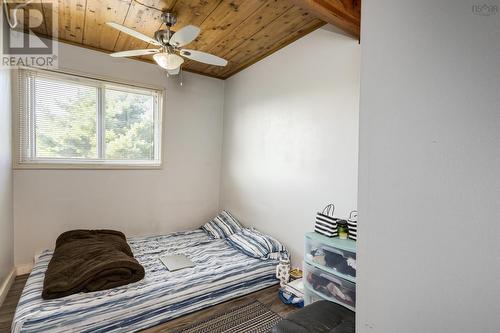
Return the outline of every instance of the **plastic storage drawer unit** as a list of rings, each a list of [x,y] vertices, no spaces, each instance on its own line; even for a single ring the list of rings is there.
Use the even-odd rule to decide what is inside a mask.
[[[304,305],[306,305],[306,306],[320,300],[324,300],[324,298],[320,297],[317,293],[311,290],[306,286],[304,288]]]
[[[319,296],[323,298],[343,305],[352,310],[355,310],[355,303],[356,291],[355,284],[339,277],[335,275],[319,269],[305,262],[304,263],[304,274],[305,278],[304,282],[307,289],[314,292]]]
[[[331,238],[315,233],[306,234],[305,241],[305,261],[313,266],[330,271],[352,282],[355,282],[356,272],[356,263],[355,242],[351,240],[343,240],[336,238]]]

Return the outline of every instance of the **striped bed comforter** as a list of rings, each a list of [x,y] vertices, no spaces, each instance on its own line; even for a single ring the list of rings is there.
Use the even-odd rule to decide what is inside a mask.
[[[37,260],[24,289],[16,311],[11,332],[133,332],[162,323],[185,314],[276,284],[275,269],[278,262],[270,260],[264,261],[250,257],[232,247],[224,240],[210,238],[202,229],[156,236],[128,238],[128,242],[137,260],[145,267],[146,277],[139,282],[108,290],[89,293],[81,293],[54,300],[43,300],[41,296],[44,276],[53,251],[45,251]],[[184,254],[194,262],[197,266],[169,273],[158,258],[170,254]]]

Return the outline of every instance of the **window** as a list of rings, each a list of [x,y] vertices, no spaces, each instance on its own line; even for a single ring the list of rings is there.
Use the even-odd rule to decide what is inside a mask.
[[[77,76],[39,70],[23,69],[19,71],[19,102],[20,108],[19,129],[19,166],[34,167],[40,166],[59,167],[63,166],[90,167],[144,167],[161,165],[161,112],[162,92],[158,90],[125,85]]]

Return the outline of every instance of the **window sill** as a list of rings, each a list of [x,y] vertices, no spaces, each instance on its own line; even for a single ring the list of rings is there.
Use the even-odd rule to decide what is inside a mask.
[[[14,170],[158,170],[162,169],[162,163],[154,163],[149,164],[133,163],[128,164],[126,163],[75,163],[33,162],[27,162],[23,163],[16,163],[12,166]]]

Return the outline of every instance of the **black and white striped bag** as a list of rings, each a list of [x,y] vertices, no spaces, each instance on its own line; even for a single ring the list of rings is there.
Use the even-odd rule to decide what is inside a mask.
[[[328,237],[338,237],[337,223],[338,219],[334,218],[334,214],[335,206],[332,204],[326,206],[323,211],[316,214],[315,231]]]
[[[356,242],[357,238],[357,226],[358,212],[356,211],[351,211],[349,218],[347,222],[348,223],[348,227],[349,239],[355,240]]]

